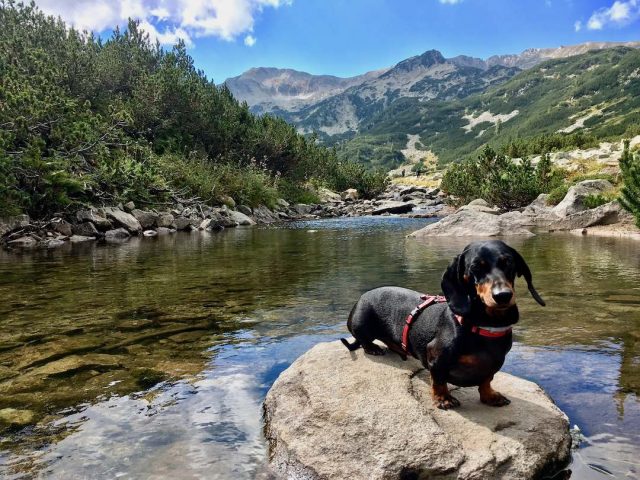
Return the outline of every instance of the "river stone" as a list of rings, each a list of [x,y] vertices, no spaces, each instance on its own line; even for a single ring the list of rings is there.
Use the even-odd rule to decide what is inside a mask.
[[[129,233],[136,234],[142,231],[142,227],[140,223],[134,216],[119,209],[111,207],[108,207],[104,209],[107,216],[110,219],[118,226],[125,228]]]
[[[125,203],[123,207],[126,212],[132,213],[133,210],[136,209],[136,206],[134,202],[132,201],[128,201],[130,202]]]
[[[477,212],[481,212],[490,214],[497,215],[500,213],[499,209],[486,206],[477,204],[473,205],[471,204],[470,204],[460,207],[457,211],[471,210]]]
[[[113,228],[112,223],[107,219],[106,215],[103,210],[90,209],[88,210],[80,210],[76,213],[76,217],[79,222],[92,222],[99,231],[104,232]]]
[[[491,208],[491,205],[485,200],[481,198],[477,198],[479,199],[475,199],[467,204],[467,205],[471,206],[475,206],[486,207]]]
[[[175,228],[174,217],[171,213],[161,213],[158,217],[156,222],[156,226],[158,227],[171,228]]]
[[[117,357],[106,354],[92,354],[82,355],[70,355],[58,360],[50,362],[29,372],[32,375],[55,376],[61,376],[70,375],[81,371],[92,370],[105,371],[119,368],[122,366]]]
[[[0,217],[0,237],[12,231],[28,226],[30,222],[30,219],[28,215],[16,215],[18,216],[4,217]]]
[[[71,224],[63,219],[58,219],[51,222],[51,229],[69,238],[73,233],[73,229]]]
[[[560,230],[570,230],[587,228],[592,226],[601,225],[608,225],[618,223],[621,219],[622,213],[622,209],[618,202],[611,202],[592,209],[581,211],[556,220],[549,225],[549,230],[553,231]]]
[[[92,236],[72,235],[69,239],[71,243],[82,243],[96,240],[96,238]]]
[[[255,220],[259,223],[267,224],[272,223],[278,221],[278,219],[273,212],[263,205],[259,205],[258,207],[254,208],[253,213]]]
[[[123,228],[120,228],[116,229],[110,230],[105,233],[105,239],[108,241],[117,241],[129,238],[130,236],[129,232],[125,229]]]
[[[248,216],[252,216],[252,212],[251,208],[245,205],[239,205],[238,207],[237,205],[237,210],[242,213]]]
[[[164,235],[176,232],[173,229],[165,227],[158,227],[156,230],[157,234],[160,235]]]
[[[358,200],[359,196],[358,190],[351,188],[344,190],[340,195],[342,200],[349,201],[354,201]]]
[[[65,245],[65,241],[60,238],[51,238],[46,240],[45,239],[44,246],[47,248],[57,248],[62,246]]]
[[[88,221],[89,222],[80,223],[72,226],[72,233],[77,236],[96,237],[100,235],[98,231],[92,222]]]
[[[264,403],[265,433],[269,445],[270,465],[281,478],[313,480],[318,479],[426,479],[445,478],[461,480],[538,478],[566,462],[569,457],[571,440],[567,418],[538,385],[505,373],[498,373],[492,385],[511,400],[511,405],[500,408],[490,407],[480,403],[477,388],[456,389],[454,394],[462,403],[457,409],[445,411],[434,408],[430,396],[429,375],[419,362],[413,359],[404,362],[394,353],[379,357],[366,356],[362,350],[348,352],[340,342],[318,344],[297,360],[281,374],[268,393]]]
[[[584,200],[587,196],[601,193],[612,189],[613,185],[606,180],[600,179],[596,180],[586,180],[578,183],[570,188],[564,198],[559,204],[555,206],[553,210],[556,215],[563,217],[588,209],[584,204]]]
[[[254,225],[257,223],[255,221],[246,215],[238,211],[230,211],[229,214],[230,218],[239,225],[243,226],[247,226]]]
[[[7,242],[8,245],[12,247],[24,248],[25,249],[34,248],[37,246],[38,242],[36,239],[30,236],[24,236]]]
[[[27,410],[22,410],[11,408],[0,409],[0,426],[19,428],[24,427],[33,423],[35,416],[34,412]]]
[[[192,226],[193,221],[191,219],[183,217],[179,217],[175,219],[175,227],[178,231],[182,231],[191,230],[193,225]]]
[[[411,212],[411,211],[415,206],[413,203],[397,201],[386,201],[377,207],[372,211],[372,215],[380,215],[386,213],[395,214],[399,214]]]
[[[132,209],[131,213],[138,221],[143,229],[146,230],[151,228],[155,226],[158,218],[158,214],[153,212],[145,211],[138,209]]]
[[[322,186],[318,191],[318,197],[321,203],[336,202],[341,202],[342,200],[340,195]]]
[[[433,236],[479,236],[483,237],[504,236],[534,236],[532,232],[523,227],[519,218],[512,215],[497,215],[471,210],[461,210],[438,221],[427,226],[422,229],[412,233],[408,236],[419,238]]]
[[[292,209],[299,215],[307,215],[311,213],[313,209],[313,205],[303,204],[293,204]]]

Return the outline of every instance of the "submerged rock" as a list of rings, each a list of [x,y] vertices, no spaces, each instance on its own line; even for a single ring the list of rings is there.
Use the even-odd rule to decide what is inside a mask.
[[[318,344],[293,363],[276,381],[267,395],[264,406],[266,436],[269,446],[271,467],[283,478],[312,480],[334,478],[367,479],[448,478],[461,480],[482,479],[522,479],[537,478],[556,469],[569,459],[571,441],[568,419],[537,384],[503,373],[498,373],[492,385],[511,400],[511,405],[500,408],[490,407],[480,403],[477,388],[456,389],[453,393],[463,404],[455,410],[443,411],[432,406],[428,373],[416,359],[404,362],[396,355],[389,353],[383,357],[369,357],[360,350],[349,353],[340,342]]]
[[[0,409],[0,428],[21,428],[33,423],[35,416],[34,412],[27,410],[22,410],[11,408]]]
[[[38,245],[38,241],[34,238],[30,236],[24,236],[7,242],[8,245],[12,247],[23,248],[25,249],[34,248]]]

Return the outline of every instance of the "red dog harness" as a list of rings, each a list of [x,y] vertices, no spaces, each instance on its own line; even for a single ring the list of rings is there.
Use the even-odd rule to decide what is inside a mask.
[[[411,312],[407,317],[403,330],[401,347],[405,354],[408,354],[408,337],[410,328],[413,323],[422,312],[430,306],[437,303],[442,303],[446,302],[446,298],[443,296],[420,295],[423,302],[411,311]],[[497,338],[505,336],[512,331],[512,326],[502,327],[481,327],[473,325],[471,328],[471,332],[489,338]],[[463,318],[455,313],[455,317],[458,323],[462,326],[463,324]]]

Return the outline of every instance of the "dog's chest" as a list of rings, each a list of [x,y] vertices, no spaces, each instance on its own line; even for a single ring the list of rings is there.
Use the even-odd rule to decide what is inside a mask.
[[[489,352],[474,352],[460,355],[455,362],[449,372],[449,383],[460,386],[471,386],[478,385],[488,378],[496,373],[500,369],[502,362]]]

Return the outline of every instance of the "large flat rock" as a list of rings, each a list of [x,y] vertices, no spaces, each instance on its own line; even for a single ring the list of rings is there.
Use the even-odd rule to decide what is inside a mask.
[[[452,236],[481,236],[485,237],[502,236],[533,236],[534,234],[526,228],[522,226],[520,220],[510,215],[497,215],[471,209],[467,209],[459,211],[408,235],[411,237]]]
[[[427,371],[415,359],[404,362],[396,355],[389,353],[382,357],[366,356],[361,349],[351,353],[339,342],[318,344],[293,363],[275,382],[264,401],[265,433],[269,443],[270,465],[278,477],[292,479],[425,479],[531,479],[553,470],[568,460],[571,443],[567,418],[537,384],[500,372],[493,382],[493,386],[513,402],[502,409],[480,404],[477,388],[456,389],[453,393],[462,403],[461,407],[447,411],[439,410],[432,405]]]

